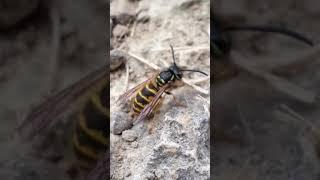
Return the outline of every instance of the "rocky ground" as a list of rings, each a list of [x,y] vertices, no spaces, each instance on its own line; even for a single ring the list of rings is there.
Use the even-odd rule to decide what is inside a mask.
[[[118,96],[125,92],[126,86],[132,87],[140,82],[153,75],[155,71],[150,64],[154,64],[162,69],[168,67],[172,62],[172,56],[170,50],[170,43],[174,47],[178,65],[190,69],[198,69],[209,73],[210,57],[208,33],[209,23],[209,1],[192,1],[188,0],[172,1],[124,1],[112,1],[111,6],[111,14],[113,26],[111,43],[112,47],[129,53],[124,65],[118,70],[111,73],[111,129],[113,133],[110,138],[111,144],[111,179],[209,179],[210,170],[209,161],[209,101],[209,78],[203,79],[203,75],[194,73],[185,73],[184,79],[201,81],[195,85],[202,88],[207,93],[202,93],[188,85],[180,86],[172,92],[178,101],[185,106],[177,106],[170,95],[165,95],[162,105],[152,118],[144,120],[131,128],[131,124],[123,125],[128,121],[132,121],[125,110],[113,105]],[[125,23],[129,16],[133,21]],[[126,81],[126,72],[128,72],[128,81]],[[141,59],[147,61],[142,63]]]

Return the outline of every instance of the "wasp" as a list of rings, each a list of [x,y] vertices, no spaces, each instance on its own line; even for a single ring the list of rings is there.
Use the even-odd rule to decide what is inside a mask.
[[[156,73],[148,79],[129,90],[124,93],[124,94],[120,96],[116,103],[123,104],[129,100],[131,101],[131,107],[134,117],[133,122],[136,123],[144,119],[150,115],[153,111],[158,106],[163,93],[171,94],[167,89],[171,89],[172,85],[177,81],[181,80],[183,76],[183,72],[186,71],[196,72],[208,76],[207,74],[199,70],[195,70],[183,69],[177,66],[173,48],[171,44],[170,46],[172,55],[173,63],[170,67],[160,72]]]
[[[213,48],[213,57],[217,59],[219,59],[228,53],[231,49],[232,45],[232,41],[231,32],[242,31],[252,31],[270,33],[275,33],[290,37],[300,41],[310,46],[313,46],[314,44],[311,40],[300,33],[296,32],[292,30],[281,27],[274,26],[268,25],[225,25],[220,21],[214,18],[213,17],[211,23],[213,27],[211,30],[212,32],[209,34],[213,34],[210,38],[210,45],[212,50]]]
[[[70,150],[74,152],[74,165],[83,172],[89,172],[93,170],[98,161],[104,161],[108,154],[107,152],[109,145],[108,141],[109,137],[109,98],[110,100],[109,91],[109,78],[107,70],[107,67],[101,67],[70,86],[55,94],[42,103],[34,107],[27,115],[19,126],[18,131],[22,134],[26,134],[26,140],[31,140],[37,135],[43,134],[48,127],[62,119],[65,116],[72,113],[74,118],[71,137],[67,137],[72,145],[71,146]],[[101,179],[107,179],[108,175],[108,165],[105,165],[105,167],[94,171],[95,176],[104,177]]]

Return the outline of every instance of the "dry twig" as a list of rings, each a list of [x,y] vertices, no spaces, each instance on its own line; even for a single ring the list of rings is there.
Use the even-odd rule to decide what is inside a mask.
[[[134,21],[131,33],[130,32],[130,37],[134,36],[135,34],[136,29],[137,25],[137,21]]]
[[[129,65],[130,64],[126,63],[126,73],[125,86],[124,85],[125,90],[126,92],[128,88],[129,76]]]
[[[200,87],[193,84],[188,81],[189,80],[182,79],[182,81],[192,87],[196,90],[204,94],[209,95],[209,91]]]
[[[210,50],[210,47],[208,45],[204,45],[202,46],[192,47],[188,46],[182,47],[177,47],[176,46],[175,51],[193,51],[206,50]],[[154,52],[161,51],[169,51],[172,49],[168,48],[159,48],[155,49],[151,49],[150,51]]]
[[[160,67],[155,64],[154,64],[150,62],[149,62],[143,58],[136,55],[130,52],[128,52],[129,55],[143,63],[146,64],[156,70],[160,70]]]

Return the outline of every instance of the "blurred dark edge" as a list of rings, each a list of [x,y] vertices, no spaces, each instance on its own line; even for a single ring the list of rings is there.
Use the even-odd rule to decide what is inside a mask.
[[[107,23],[106,30],[107,30],[106,33],[107,37],[106,42],[107,52],[106,57],[107,65],[108,79],[109,82],[108,87],[109,87],[108,90],[109,90],[108,95],[107,103],[109,103],[109,106],[110,107],[110,49],[110,33],[111,35],[110,28],[111,30],[110,25],[110,0],[108,0],[109,7],[108,5],[107,8],[107,12],[106,25]],[[108,162],[106,163],[107,169],[108,170],[106,170],[108,177],[103,179],[110,179],[110,144],[106,152],[106,159]],[[109,111],[109,119],[107,120],[108,124],[107,126],[109,131],[107,133],[111,134],[110,133],[110,117],[111,111],[110,113]],[[110,139],[110,135],[109,138],[109,142],[111,142]],[[109,109],[110,112],[110,109],[109,107]]]
[[[5,22],[6,20],[0,21],[6,26],[0,27],[0,37],[5,38],[9,36],[15,36],[13,35],[20,31],[24,31],[27,28],[31,21],[34,23],[36,28],[38,23],[40,24],[44,23],[46,24],[50,24],[49,11],[50,13],[50,6],[53,3],[59,3],[59,1],[49,0],[35,0],[29,1],[21,0],[23,1],[11,0],[0,0],[0,13],[7,13],[9,16],[3,19],[10,19],[9,14],[11,15],[19,12],[19,8],[25,7],[25,9],[30,8],[26,5],[34,3],[33,7],[31,8],[30,12],[25,12],[27,13],[21,15],[21,17],[17,17],[15,22],[7,25]],[[109,163],[110,155],[109,145],[106,151],[105,158],[100,162],[98,164],[96,168],[100,170],[94,169],[89,175],[89,179],[97,178],[100,179],[109,179],[110,171],[110,161]],[[104,1],[109,4],[107,8],[105,21],[106,25],[104,29],[101,29],[101,33],[106,37],[105,42],[106,52],[105,56],[106,60],[106,71],[109,72],[110,59],[110,20],[109,22],[110,16],[110,0]],[[108,99],[105,100],[110,104],[110,90],[106,93],[108,93]],[[93,174],[95,172],[99,172],[104,174],[95,174],[94,177],[90,177],[90,174]],[[101,171],[101,162],[106,169]],[[107,118],[108,130],[110,125]],[[108,80],[110,76],[108,72]],[[110,87],[110,84],[107,85]]]
[[[110,145],[109,145],[104,156],[101,160],[99,160],[95,168],[88,174],[87,179],[88,180],[95,180],[110,179]],[[109,91],[107,92],[108,94],[106,101],[109,103],[109,107],[110,107],[110,51],[110,24],[110,20],[109,22],[110,16],[110,0],[108,0],[107,12],[106,21],[105,19],[106,25],[106,29],[102,29],[103,32],[100,33],[106,34],[106,39],[105,44],[106,42],[106,67],[108,82],[109,82],[107,85],[109,88],[107,88]],[[108,120],[107,118],[107,128],[109,131],[110,127],[110,115]],[[111,108],[109,108],[109,114],[111,114],[110,109]],[[106,133],[110,134],[110,131],[106,132]],[[109,141],[110,143],[110,138]]]

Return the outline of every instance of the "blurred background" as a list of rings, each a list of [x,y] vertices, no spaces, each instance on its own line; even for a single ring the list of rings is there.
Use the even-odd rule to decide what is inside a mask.
[[[48,157],[51,156],[53,151],[48,151],[42,154],[33,154],[30,148],[30,144],[17,141],[14,137],[15,132],[15,128],[22,119],[22,115],[29,111],[31,107],[41,102],[53,93],[68,86],[90,72],[106,64],[108,30],[106,21],[107,13],[108,1],[100,0],[94,1],[86,0],[72,1],[74,0],[60,1],[36,0],[29,1],[3,0],[0,4],[0,104],[0,146],[1,150],[0,161],[0,179],[13,179],[17,180],[21,179],[63,179],[67,177],[62,166],[52,163],[52,159],[48,161]],[[56,147],[62,151],[55,151],[63,154],[63,147]]]
[[[214,78],[213,84],[211,84],[214,101],[212,119],[215,127],[215,133],[212,138],[215,144],[211,149],[213,156],[213,179],[257,179],[261,180],[268,179],[319,179],[319,104],[320,80],[319,63],[320,53],[318,44],[319,40],[317,35],[320,31],[320,10],[319,2],[315,0],[301,1],[292,0],[278,1],[242,0],[238,1],[226,0],[215,0],[211,5],[214,14],[213,18],[215,22],[219,21],[221,26],[242,25],[270,25],[290,29],[301,33],[314,41],[315,48],[290,38],[272,33],[250,32],[231,32],[232,41],[231,52],[220,57],[213,58]]]

